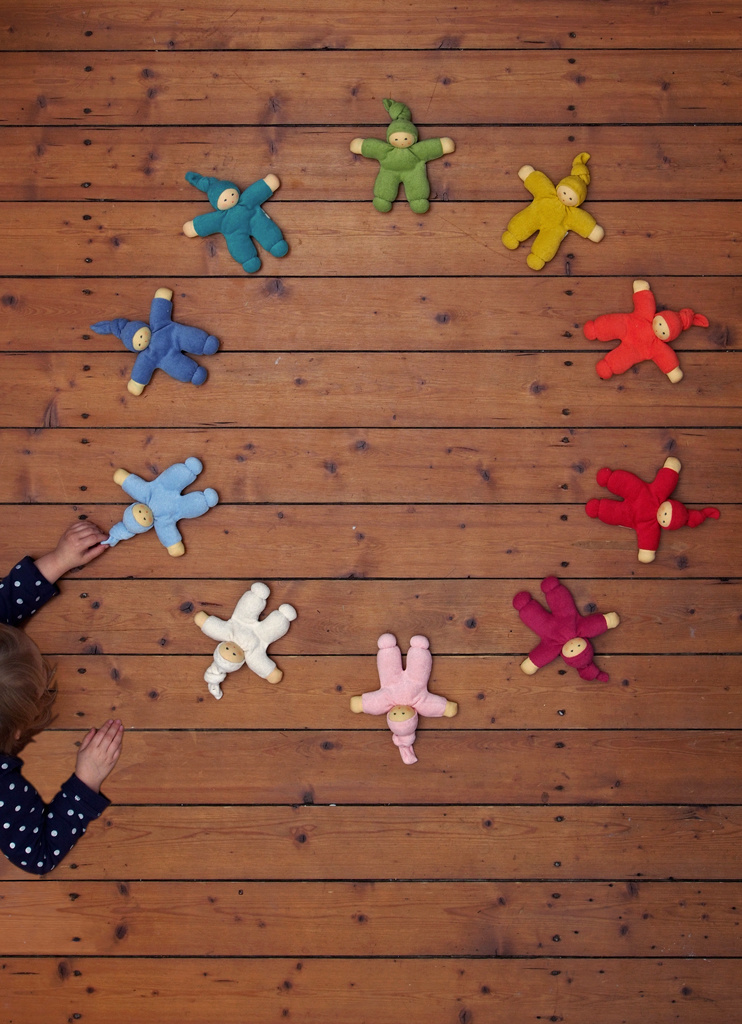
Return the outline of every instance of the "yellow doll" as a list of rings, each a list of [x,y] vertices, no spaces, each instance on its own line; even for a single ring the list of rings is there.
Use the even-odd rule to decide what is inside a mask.
[[[503,244],[509,249],[514,250],[535,232],[539,232],[527,258],[527,265],[534,270],[539,270],[555,256],[563,239],[570,230],[594,242],[600,242],[604,236],[604,231],[590,214],[578,208],[586,198],[590,175],[586,165],[590,158],[589,153],[580,153],[574,159],[570,175],[562,179],[556,187],[546,175],[529,165],[523,165],[517,173],[534,198],[531,204],[511,219],[502,237]]]

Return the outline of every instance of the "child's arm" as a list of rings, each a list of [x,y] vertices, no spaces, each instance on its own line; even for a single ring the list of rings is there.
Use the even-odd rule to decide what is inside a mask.
[[[58,588],[43,576],[30,556],[25,556],[0,583],[0,621],[8,625],[18,626],[52,598],[59,593]]]
[[[79,777],[81,756],[87,752],[82,770],[94,785],[99,785],[112,769],[120,750],[123,727],[117,722],[109,722],[93,735],[85,738],[78,757],[78,769],[65,783],[49,805],[44,804],[36,790],[21,774],[22,761],[16,757],[0,753],[0,849],[17,867],[34,874],[43,874],[53,869],[83,835],[89,822],[98,817],[109,804],[107,799]],[[101,736],[97,746],[93,742]]]
[[[64,574],[77,566],[84,565],[103,553],[105,547],[102,543],[106,536],[97,526],[88,521],[79,521],[68,528],[63,534],[55,550],[35,560],[36,568],[48,582],[54,584]]]

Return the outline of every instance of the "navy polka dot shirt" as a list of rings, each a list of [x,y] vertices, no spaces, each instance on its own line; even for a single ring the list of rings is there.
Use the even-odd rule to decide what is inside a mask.
[[[0,752],[0,850],[15,865],[31,873],[44,874],[56,866],[85,832],[88,822],[99,816],[110,803],[102,794],[94,792],[73,773],[49,805],[45,804],[34,787],[21,774],[23,762],[20,758]],[[10,625],[18,625],[60,591],[43,577],[30,557],[25,557],[0,584],[0,620]]]

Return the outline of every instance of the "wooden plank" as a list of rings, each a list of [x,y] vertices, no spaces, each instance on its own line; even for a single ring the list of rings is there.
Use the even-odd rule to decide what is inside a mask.
[[[78,502],[122,503],[126,498],[113,480],[113,471],[121,464],[145,477],[193,452],[198,453],[223,503],[339,502],[364,503],[382,502],[495,504],[500,502],[582,504],[600,492],[594,476],[602,464],[629,469],[650,480],[669,453],[680,457],[683,467],[676,496],[689,503],[725,503],[741,501],[738,467],[742,450],[740,429],[618,428],[614,430],[565,427],[554,429],[345,429],[285,430],[260,427],[152,430],[145,428],[57,429],[3,429],[0,435],[4,469],[0,481],[0,501],[10,503],[71,503],[77,515]],[[56,542],[63,518],[72,511],[47,509],[45,514],[29,507],[23,515],[37,516],[38,533],[33,542],[33,554]],[[663,542],[690,537],[687,531],[667,535]],[[523,472],[524,451],[528,453],[529,472]],[[90,422],[79,417],[75,423],[87,428]],[[621,532],[612,541],[622,543]],[[559,514],[572,515],[567,507]]]
[[[0,373],[25,395],[24,404],[6,403],[0,407],[0,427],[248,427],[337,428],[502,427],[727,427],[741,424],[739,375],[740,352],[726,351],[683,354],[684,380],[673,386],[652,363],[643,363],[636,372],[601,381],[595,371],[595,353],[341,353],[221,353],[209,358],[210,380],[206,387],[194,388],[159,373],[141,397],[131,396],[125,387],[133,366],[129,353],[0,353]]]
[[[327,276],[534,276],[525,263],[528,250],[508,251],[500,241],[505,225],[525,203],[436,203],[425,216],[415,216],[404,201],[388,216],[380,214],[368,203],[312,203],[271,200],[270,213],[285,233],[290,249],[286,261],[266,255],[260,275]],[[161,278],[175,275],[230,276],[250,280],[228,253],[222,237],[188,239],[180,232],[184,221],[211,208],[206,204],[158,203],[155,213],[151,203],[49,203],[4,203],[0,275],[25,276],[126,276],[139,273]],[[656,202],[643,207],[641,219],[629,213],[626,203],[590,203],[590,210],[606,230],[605,241],[597,245],[573,235],[541,273],[542,277],[565,275],[648,277],[695,274],[740,276],[742,264],[734,228],[739,219],[739,203],[692,203]]]
[[[624,1024],[628,1020],[641,1020],[650,1005],[654,1024],[728,1024],[738,1009],[739,960],[731,959],[684,959],[543,958],[523,960],[502,958],[388,959],[253,959],[249,957],[175,959],[74,956],[64,959],[24,956],[0,961],[8,1001],[23,1024],[64,1024],[77,1013],[90,1024],[108,1024],[112,1020],[135,1020],[140,1024],[179,1024],[193,1016],[194,1007],[209,1007],[223,1024],[244,1024],[246,1005],[252,1018],[264,1024],[279,1024],[288,1017],[306,1024],[325,1024],[329,1018],[361,1024],[398,1024],[401,1005],[410,1024],[424,1024],[432,1020],[520,1020],[557,1017],[578,1024],[594,1024],[597,1004],[603,1024]]]
[[[613,578],[636,576],[636,536],[629,529],[602,534],[591,527],[582,506],[480,505],[295,505],[233,506],[222,504],[209,513],[208,530],[188,530],[199,538],[190,549],[186,572],[189,578],[213,578],[215,565],[223,562],[231,543],[226,536],[261,538],[240,554],[240,573],[251,578],[467,579],[520,576],[531,579],[554,572],[568,572],[570,576]],[[680,574],[681,578],[717,575],[742,576],[742,550],[737,542],[742,530],[742,505],[723,506],[721,519],[711,529],[671,531],[663,536],[661,548],[664,575]],[[41,537],[49,536],[50,549],[72,520],[86,516],[106,531],[122,518],[125,505],[76,505],[73,513],[68,507],[0,505],[0,529],[13,534],[15,551],[40,551]],[[182,578],[185,566],[177,559],[160,559],[160,543],[153,535],[136,545],[142,559],[136,575],[140,578]],[[131,545],[122,544],[84,569],[85,578],[125,578],[131,570]],[[598,560],[593,539],[602,541]]]
[[[522,579],[377,581],[371,580],[271,581],[271,607],[288,601],[300,615],[288,634],[271,647],[276,654],[375,654],[377,636],[390,629],[402,639],[421,632],[430,638],[433,654],[512,654],[529,651],[534,635],[520,622],[511,604],[513,594],[525,587]],[[60,601],[28,624],[28,632],[47,654],[156,654],[211,653],[210,642],[193,623],[193,609],[228,616],[245,588],[238,559],[226,548],[217,580],[85,580],[85,603]],[[622,616],[622,625],[599,638],[602,653],[667,653],[718,654],[739,652],[739,607],[742,582],[726,578],[673,580],[671,587],[662,577],[662,552],[651,566],[636,564],[637,580],[566,580],[581,610],[617,609]],[[603,541],[595,534],[596,551]],[[158,555],[165,561],[169,557],[162,549]],[[595,529],[609,529],[596,521]],[[187,552],[182,571],[187,571]]]
[[[54,880],[185,879],[197,874],[200,879],[295,880],[352,879],[522,880],[558,877],[559,881],[578,879],[737,879],[742,812],[741,808],[677,807],[566,808],[524,807],[303,807],[285,808],[263,807],[113,807],[54,872]],[[4,860],[0,862],[0,880],[29,878]]]
[[[737,803],[739,798],[738,773],[742,768],[742,741],[739,730],[721,731],[677,730],[558,731],[431,731],[422,722],[415,747],[419,760],[412,771],[403,764],[390,736],[373,731],[234,731],[227,738],[222,731],[130,732],[126,737],[126,748],[114,775],[106,783],[105,792],[115,803],[238,804],[552,804]],[[23,752],[28,776],[47,800],[56,793],[83,733],[47,732]],[[347,707],[345,694],[337,696]]]
[[[733,905],[742,899],[739,883],[475,883],[255,883],[251,882],[143,883],[82,882],[71,895],[69,882],[50,881],[42,885],[8,881],[3,887],[4,908],[17,925],[0,938],[3,955],[26,954],[31,947],[37,955],[72,955],[87,951],[114,956],[168,955],[291,956],[394,956],[423,955],[534,956],[558,948],[561,956],[739,956],[742,943]]]
[[[536,75],[533,54],[527,51],[468,51],[441,49],[430,51],[406,50],[402,62],[398,52],[281,52],[222,52],[217,71],[213,52],[98,52],[73,58],[64,53],[8,52],[0,68],[0,89],[5,99],[0,118],[1,124],[226,124],[351,124],[385,127],[389,122],[381,104],[393,84],[395,95],[402,96],[419,125],[434,125],[444,135],[455,124],[642,123],[737,123],[742,91],[739,50],[691,50],[679,62],[672,50],[615,50],[609,55],[596,51],[566,53],[550,50],[539,55]]]
[[[517,350],[530,349],[605,352],[608,348],[585,340],[581,324],[601,312],[626,310],[631,304],[631,277],[603,278],[598,285],[591,278],[541,278],[536,275],[526,278],[369,278],[361,286],[351,283],[353,301],[338,302],[336,281],[320,278],[254,278],[167,279],[175,295],[175,317],[182,322],[207,327],[227,351],[370,350]],[[0,287],[0,351],[122,351],[122,343],[114,335],[95,335],[89,325],[105,317],[147,318],[155,287],[149,279],[49,279],[41,287],[33,279],[9,278]],[[730,278],[661,278],[653,282],[659,303],[674,310],[688,305],[707,314],[712,324],[709,330],[690,329],[673,342],[674,350],[738,350],[741,344],[736,322],[742,302],[742,283]]]
[[[110,200],[195,202],[198,195],[183,174],[189,168],[246,186],[255,174],[276,173],[281,179],[280,199],[368,201],[374,167],[356,159],[348,150],[354,128],[327,126],[304,127],[262,126],[231,126],[228,147],[224,147],[224,128],[178,126],[74,127],[60,126],[4,127],[0,152],[0,198],[4,201],[41,201]],[[698,125],[690,133],[685,126],[653,125],[615,126],[611,125],[455,127],[456,152],[428,168],[434,197],[446,200],[510,200],[524,203],[529,197],[516,173],[524,160],[558,179],[568,171],[572,155],[583,150],[592,154],[589,200],[738,200],[742,142],[738,125]],[[327,161],[328,150],[336,157]]]
[[[675,0],[671,5],[649,8],[640,0],[598,7],[572,0],[535,8],[525,0],[518,0],[494,12],[475,2],[458,3],[455,8],[443,0],[407,2],[390,18],[380,17],[378,4],[370,0],[355,0],[352,6],[339,0],[324,0],[305,5],[294,0],[277,0],[268,9],[257,3],[195,5],[94,2],[83,9],[71,3],[30,0],[19,12],[3,11],[2,50],[128,50],[245,49],[408,49],[410,36],[418,48],[446,49],[489,48],[555,49],[604,49],[623,46],[680,49],[703,47],[727,48],[739,30],[739,11],[733,0],[722,0],[699,15],[695,0]]]
[[[742,724],[742,691],[731,683],[739,674],[738,659],[732,656],[673,655],[645,656],[599,654],[598,661],[611,680],[597,688],[555,662],[529,678],[518,669],[522,657],[434,656],[430,688],[457,702],[462,712],[453,719],[426,719],[425,729],[550,729],[562,724],[570,729],[631,728],[740,728]],[[190,656],[157,655],[147,656],[68,655],[55,658],[59,693],[55,706],[54,729],[78,729],[118,716],[133,729],[250,729],[257,721],[266,729],[375,729],[386,731],[385,717],[348,715],[348,696],[377,685],[375,656],[279,657],[284,676],[279,688],[267,684],[244,672],[225,685],[225,706],[209,697],[201,680],[209,658],[203,654]],[[76,595],[71,580],[62,586],[71,601]]]

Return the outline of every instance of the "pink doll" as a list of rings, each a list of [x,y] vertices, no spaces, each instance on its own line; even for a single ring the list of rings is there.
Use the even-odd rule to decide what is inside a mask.
[[[593,648],[587,638],[597,636],[617,626],[621,620],[615,611],[606,614],[594,613],[584,617],[578,612],[573,598],[568,589],[554,576],[543,579],[541,588],[551,609],[551,614],[525,590],[515,595],[513,603],[524,623],[540,636],[540,642],[520,665],[525,674],[531,675],[560,655],[566,664],[575,668],[582,679],[606,682],[610,678],[607,674],[598,670],[593,661]]]
[[[351,698],[350,705],[352,712],[363,712],[376,715],[387,713],[387,722],[404,763],[413,765],[417,760],[413,749],[419,714],[431,717],[454,717],[458,710],[457,704],[441,696],[429,693],[427,687],[432,665],[428,638],[419,635],[411,637],[405,670],[403,669],[401,652],[393,634],[385,633],[378,640],[377,666],[381,685],[379,689]]]

